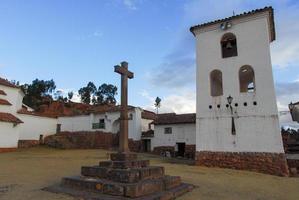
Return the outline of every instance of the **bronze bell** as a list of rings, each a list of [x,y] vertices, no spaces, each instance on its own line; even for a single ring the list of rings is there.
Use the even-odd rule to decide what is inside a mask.
[[[232,45],[230,41],[228,41],[226,45],[227,50],[228,49],[232,49]]]

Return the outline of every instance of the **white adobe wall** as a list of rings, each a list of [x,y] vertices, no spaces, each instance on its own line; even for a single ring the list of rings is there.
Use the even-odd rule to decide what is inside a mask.
[[[19,126],[20,134],[19,139],[22,140],[39,140],[40,135],[43,135],[43,137],[57,133],[56,132],[57,122],[57,118],[52,118],[36,116],[30,115],[20,114],[15,115],[25,123],[20,124]]]
[[[236,20],[232,22],[232,28],[225,31],[220,30],[219,25],[203,30],[196,35],[197,47],[197,129],[196,134],[197,151],[221,151],[244,152],[284,152],[280,132],[272,72],[272,68],[270,56],[268,21],[265,14],[261,14],[246,20]],[[253,93],[240,93],[239,84],[239,68],[244,65],[250,65],[254,70],[256,91]],[[238,56],[223,59],[221,55],[220,39],[226,32],[230,32],[236,35],[237,41]],[[223,96],[213,98],[210,94],[210,72],[215,69],[222,70],[223,90]],[[236,136],[231,135],[231,117],[230,110],[225,107],[229,94],[234,98],[233,104],[238,103],[238,107],[233,106],[236,118],[235,122],[236,128]],[[257,106],[253,106],[253,101],[257,101]],[[243,106],[244,101],[248,103],[247,107]],[[209,109],[209,105],[213,105],[213,109]],[[217,108],[217,104],[221,105],[220,109]]]
[[[185,143],[189,145],[195,145],[196,143],[195,137],[196,135],[196,128],[195,124],[174,124],[170,125],[155,125],[154,137],[151,140],[151,149],[152,151],[155,147],[164,146],[175,146],[177,142],[178,143]],[[163,130],[167,127],[172,127],[172,134],[165,134]]]
[[[114,122],[119,119],[121,113],[117,112],[108,112],[110,113],[100,114],[94,114],[77,116],[65,117],[59,117],[57,123],[62,125],[61,126],[61,131],[72,131],[70,132],[79,131],[95,131],[100,130],[98,131],[117,133],[119,130],[119,124],[117,128],[113,127],[115,124]],[[136,140],[140,140],[141,138],[141,109],[140,111],[137,107],[134,111],[129,111],[129,114],[132,114],[133,119],[129,121],[129,138]],[[99,123],[100,118],[101,119],[105,119],[105,129],[92,129],[92,124],[95,123]]]
[[[92,131],[92,123],[90,115],[81,115],[81,116],[63,117],[59,117],[58,120],[58,124],[61,124],[61,131],[68,131],[72,132],[77,131]]]
[[[0,148],[16,148],[18,147],[19,131],[19,125],[18,125],[14,127],[13,124],[13,123],[0,122]]]
[[[3,112],[12,113],[12,114],[17,112],[18,110],[22,108],[22,101],[24,96],[23,92],[19,89],[17,88],[13,88],[0,85],[0,90],[2,90],[8,95],[1,95],[1,97],[0,98],[5,99],[11,103],[13,105],[9,106],[5,105],[0,105],[0,111]]]
[[[144,131],[148,131],[149,129],[149,124],[153,122],[153,120],[147,119],[141,119],[142,133]]]

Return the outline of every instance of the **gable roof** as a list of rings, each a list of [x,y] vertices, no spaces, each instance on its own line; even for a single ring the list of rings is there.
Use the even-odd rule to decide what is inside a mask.
[[[195,113],[183,114],[170,113],[166,113],[164,114],[158,114],[156,120],[154,120],[153,124],[158,125],[176,124],[181,124],[196,123],[196,115]]]
[[[4,99],[0,99],[0,105],[13,105],[11,103]]]
[[[155,120],[156,118],[156,113],[146,110],[143,110],[141,114],[142,119]]]
[[[16,123],[16,124],[23,123],[20,119],[9,113],[4,113],[0,112],[0,120],[1,122]]]
[[[4,96],[8,95],[2,90],[0,90],[0,95],[6,95]]]
[[[222,23],[224,22],[233,20],[243,18],[254,15],[259,13],[268,12],[269,12],[270,31],[271,36],[270,38],[271,42],[275,40],[276,36],[275,31],[274,16],[274,12],[272,7],[270,5],[269,7],[265,7],[261,9],[257,9],[247,12],[242,13],[240,14],[225,18],[221,19],[219,19],[209,22],[197,25],[191,27],[190,30],[193,34],[195,36],[194,30],[206,27],[213,25]]]
[[[21,87],[17,86],[10,82],[6,79],[4,79],[0,77],[0,85],[6,86],[7,87],[15,88],[19,88]]]
[[[44,117],[53,118],[57,118],[57,116],[55,115],[45,113],[41,113],[32,111],[28,111],[26,108],[23,108],[17,111],[18,114],[32,115],[33,116]]]

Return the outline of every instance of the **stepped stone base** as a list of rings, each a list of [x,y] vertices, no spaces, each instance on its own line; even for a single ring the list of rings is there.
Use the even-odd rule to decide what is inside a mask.
[[[286,158],[284,153],[274,153],[252,152],[217,152],[205,151],[201,151],[196,153],[196,164],[209,167],[215,167],[236,169],[253,171],[263,173],[280,176],[289,176],[289,172],[287,163]]]
[[[149,160],[137,160],[137,155],[132,153],[118,153],[114,154],[111,154],[111,161],[106,161],[100,162],[98,166],[83,166],[81,169],[81,176],[69,177],[62,178],[62,183],[59,185],[46,188],[45,190],[60,193],[64,193],[85,198],[86,199],[99,199],[103,200],[122,199],[151,200],[171,200],[193,189],[192,185],[182,183],[180,177],[176,176],[166,176],[164,173],[164,167],[156,166],[149,166]]]

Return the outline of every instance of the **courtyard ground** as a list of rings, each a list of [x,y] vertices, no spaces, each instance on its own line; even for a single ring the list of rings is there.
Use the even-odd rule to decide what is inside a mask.
[[[29,149],[23,149],[16,152],[0,154],[0,200],[75,200],[75,198],[65,195],[49,193],[41,190],[41,188],[58,183],[63,176],[79,175],[81,165],[96,165],[101,160],[106,160],[108,151],[102,150],[60,150],[41,147]],[[167,160],[156,156],[145,154],[139,154],[140,158],[150,159],[152,165],[164,165],[167,174],[181,176],[184,182],[191,183],[198,187],[191,192],[178,199],[184,200],[201,200],[224,199],[231,200],[236,199],[249,200],[261,200],[265,199],[278,200],[299,200],[299,178],[295,178],[279,177],[250,172],[225,169],[211,168],[183,165],[185,164],[174,164]]]

